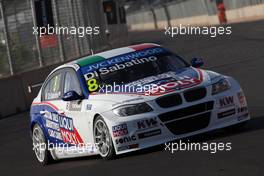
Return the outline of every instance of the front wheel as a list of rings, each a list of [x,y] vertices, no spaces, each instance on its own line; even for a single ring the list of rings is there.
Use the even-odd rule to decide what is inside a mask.
[[[96,144],[97,148],[98,151],[102,158],[103,157],[105,159],[111,159],[115,156],[115,152],[111,136],[107,126],[105,122],[101,116],[99,116],[95,119],[94,124],[93,132],[94,138],[94,143]]]

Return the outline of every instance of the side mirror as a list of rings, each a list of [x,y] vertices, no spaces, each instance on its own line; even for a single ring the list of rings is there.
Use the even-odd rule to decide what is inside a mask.
[[[193,58],[191,61],[191,66],[197,68],[202,67],[204,64],[203,59],[199,58]]]
[[[79,95],[77,92],[73,91],[68,91],[70,92],[67,92],[63,95],[62,100],[66,101],[70,101],[79,100],[83,99],[83,96]]]

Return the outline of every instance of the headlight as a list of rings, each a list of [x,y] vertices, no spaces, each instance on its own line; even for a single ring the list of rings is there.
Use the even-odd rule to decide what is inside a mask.
[[[214,95],[225,91],[231,88],[231,86],[230,82],[226,79],[224,79],[226,78],[222,79],[216,83],[212,85],[212,95]]]
[[[126,105],[118,107],[118,108],[113,109],[113,111],[116,115],[121,116],[129,116],[133,115],[140,114],[152,111],[153,109],[146,103],[140,103],[138,104]]]

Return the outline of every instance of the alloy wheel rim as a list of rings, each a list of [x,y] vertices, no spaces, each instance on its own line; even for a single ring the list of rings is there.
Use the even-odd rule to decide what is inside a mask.
[[[106,125],[102,120],[98,120],[95,124],[94,134],[95,140],[95,144],[96,144],[98,149],[101,156],[105,157],[109,153],[111,144],[110,135]]]
[[[43,136],[39,128],[38,127],[33,130],[33,145],[35,154],[37,158],[40,162],[43,162],[45,158],[45,148],[43,147],[46,147],[45,144]]]

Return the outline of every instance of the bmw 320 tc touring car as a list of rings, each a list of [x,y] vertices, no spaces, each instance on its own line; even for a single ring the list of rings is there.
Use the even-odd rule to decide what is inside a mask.
[[[240,86],[233,78],[210,71],[199,69],[203,64],[202,59],[192,59],[190,64],[177,55],[156,44],[140,44],[112,50],[85,57],[58,67],[49,74],[32,104],[30,113],[31,121],[31,132],[35,155],[40,163],[45,164],[52,160],[100,154],[104,158],[109,159],[116,155],[142,149],[178,139],[246,122],[250,119],[245,96]]]

